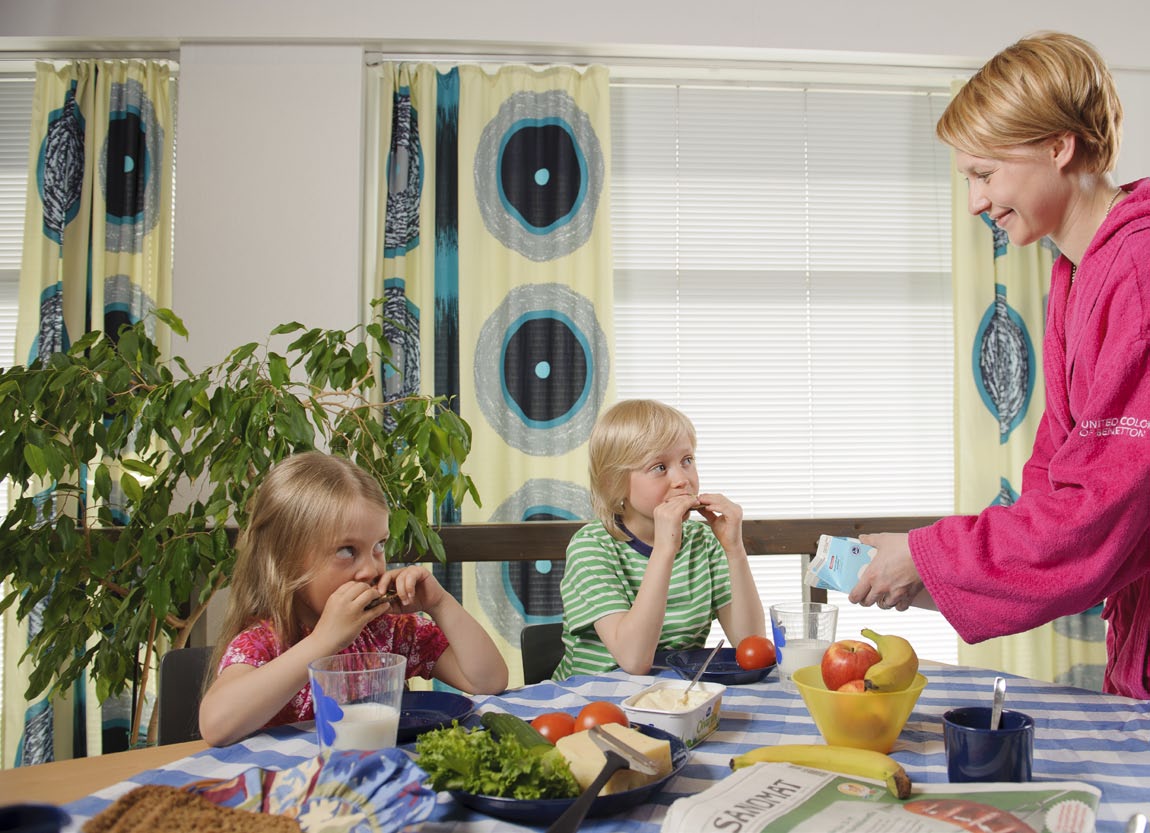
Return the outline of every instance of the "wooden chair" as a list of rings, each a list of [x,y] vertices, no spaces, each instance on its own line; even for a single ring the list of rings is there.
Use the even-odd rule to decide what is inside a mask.
[[[532,684],[549,679],[561,660],[564,652],[564,648],[561,637],[562,631],[562,622],[524,625],[521,631],[520,642],[524,680],[525,684]]]
[[[161,658],[158,681],[158,720],[157,743],[163,745],[200,739],[198,712],[203,684],[213,649],[209,647],[192,647],[170,650]]]

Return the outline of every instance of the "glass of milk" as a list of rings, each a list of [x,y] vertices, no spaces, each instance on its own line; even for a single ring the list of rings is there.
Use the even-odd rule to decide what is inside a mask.
[[[387,653],[350,653],[324,657],[309,664],[309,677],[316,718],[316,727],[321,756],[333,749],[374,750],[395,746],[405,679],[406,656]]]
[[[779,679],[783,690],[793,693],[799,692],[791,678],[795,670],[802,667],[821,664],[823,653],[835,640],[838,610],[837,605],[815,602],[780,603],[770,606],[771,623],[776,650]]]

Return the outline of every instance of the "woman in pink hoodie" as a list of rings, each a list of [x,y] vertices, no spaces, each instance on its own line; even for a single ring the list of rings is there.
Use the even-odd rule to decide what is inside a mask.
[[[886,533],[862,537],[878,551],[849,598],[853,603],[905,610],[925,587],[935,605],[968,643],[1019,632],[1106,601],[1102,615],[1109,623],[1104,691],[1150,700],[1150,179],[1116,187],[1110,176],[1118,153],[1122,112],[1110,71],[1091,44],[1069,35],[1045,32],[1019,41],[990,60],[955,97],[937,124],[938,137],[954,148],[957,167],[969,182],[969,211],[987,215],[1020,247],[1049,236],[1061,252],[1052,270],[1044,344],[1045,409],[1016,503],[990,506],[976,516],[954,516],[906,534]]]

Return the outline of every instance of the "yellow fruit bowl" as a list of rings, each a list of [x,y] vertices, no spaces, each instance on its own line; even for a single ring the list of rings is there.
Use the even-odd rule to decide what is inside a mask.
[[[840,692],[828,690],[823,683],[820,666],[813,665],[797,669],[794,673],[793,679],[815,723],[827,744],[868,749],[884,753],[890,751],[909,717],[927,681],[923,674],[917,674],[908,689],[892,692]]]

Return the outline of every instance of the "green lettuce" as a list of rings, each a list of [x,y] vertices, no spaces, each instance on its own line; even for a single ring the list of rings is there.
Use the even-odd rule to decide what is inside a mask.
[[[519,799],[551,799],[576,797],[580,790],[562,753],[555,748],[530,752],[514,738],[507,736],[497,739],[486,729],[469,730],[453,722],[452,727],[429,731],[419,736],[416,742],[417,763],[428,775],[434,790],[458,790],[481,795]]]

